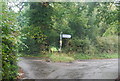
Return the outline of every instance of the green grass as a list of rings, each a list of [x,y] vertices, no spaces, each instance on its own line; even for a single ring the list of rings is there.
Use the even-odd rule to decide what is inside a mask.
[[[118,53],[113,53],[115,54],[100,54],[99,57],[102,58],[118,58]]]
[[[92,55],[91,53],[91,55],[85,54],[75,54],[74,57],[76,59],[107,59],[114,58],[118,58],[118,54],[116,53],[112,54],[104,53],[102,54],[96,54]]]
[[[68,54],[60,53],[50,53],[46,54],[36,54],[32,55],[34,54],[30,55],[26,55],[22,54],[21,57],[36,57],[45,59],[49,59],[54,62],[70,62],[74,60],[74,58],[67,55]]]
[[[54,53],[56,54],[52,54],[50,57],[51,60],[55,62],[70,62],[74,61],[74,58],[69,56],[66,54],[60,53],[62,54]]]
[[[111,54],[106,53],[100,54],[93,54],[95,55],[91,54],[92,55],[88,54],[90,55],[86,54],[76,54],[78,53],[74,54],[70,54],[60,53],[48,53],[46,54],[36,54],[32,55],[34,54],[30,55],[24,55],[22,54],[23,57],[37,57],[45,59],[49,59],[54,62],[71,62],[75,60],[84,59],[107,59],[114,58],[118,58],[118,54],[117,53]]]

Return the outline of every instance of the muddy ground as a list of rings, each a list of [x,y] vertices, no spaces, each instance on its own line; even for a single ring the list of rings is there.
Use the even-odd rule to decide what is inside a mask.
[[[24,79],[116,79],[118,76],[118,59],[109,59],[93,60],[78,60],[71,63],[58,63],[50,62],[46,62],[39,58],[25,58],[21,57],[19,63],[18,61],[18,65],[22,68],[25,73],[25,75]]]

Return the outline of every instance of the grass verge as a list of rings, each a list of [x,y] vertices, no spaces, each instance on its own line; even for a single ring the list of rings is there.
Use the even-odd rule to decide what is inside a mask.
[[[42,58],[47,60],[48,59],[49,59],[54,62],[71,62],[75,60],[86,59],[107,59],[118,58],[118,54],[117,53],[111,54],[105,53],[101,54],[97,54],[91,55],[93,54],[89,55],[91,54],[87,55],[89,54],[72,54],[58,53],[48,53],[46,54],[36,54],[32,55],[34,54],[30,55],[24,55],[22,54],[23,57],[35,57],[39,58],[37,57]]]
[[[96,54],[92,55],[84,54],[75,54],[74,57],[76,59],[107,59],[118,58],[118,54],[116,53],[112,54],[106,53],[102,53],[104,54]]]
[[[75,60],[73,57],[69,56],[68,55],[63,53],[59,54],[55,53],[56,54],[52,54],[50,57],[51,60],[55,62],[71,62]]]

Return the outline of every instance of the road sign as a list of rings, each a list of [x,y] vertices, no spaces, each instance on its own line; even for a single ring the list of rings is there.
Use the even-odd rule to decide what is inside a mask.
[[[67,34],[62,34],[62,38],[71,38],[71,35]]]
[[[67,34],[62,34],[62,31],[60,34],[60,46],[59,50],[61,53],[62,43],[62,38],[71,38],[71,35]]]

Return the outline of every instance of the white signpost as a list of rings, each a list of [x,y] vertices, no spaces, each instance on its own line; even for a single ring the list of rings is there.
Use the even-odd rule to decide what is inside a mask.
[[[62,38],[71,38],[71,35],[67,34],[62,34],[62,31],[60,34],[60,47],[59,51],[61,52],[62,42]]]
[[[62,38],[71,38],[71,35],[67,34],[62,34]]]

